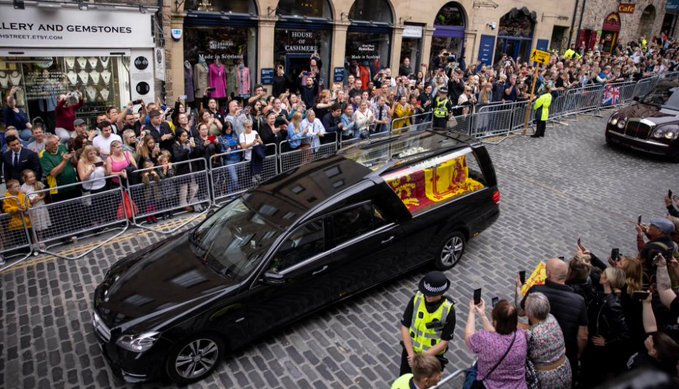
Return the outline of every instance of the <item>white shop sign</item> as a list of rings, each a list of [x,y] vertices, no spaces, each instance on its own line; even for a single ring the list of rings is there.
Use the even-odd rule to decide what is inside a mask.
[[[421,26],[405,25],[404,28],[403,32],[402,37],[409,38],[422,38],[423,33],[423,29]]]
[[[26,9],[14,9],[11,4],[2,4],[0,8],[0,47],[16,47],[20,48],[41,47],[88,48],[104,47],[121,48],[153,48],[154,44],[151,32],[151,15],[141,13],[136,10],[87,10],[56,8],[39,8],[26,6]]]

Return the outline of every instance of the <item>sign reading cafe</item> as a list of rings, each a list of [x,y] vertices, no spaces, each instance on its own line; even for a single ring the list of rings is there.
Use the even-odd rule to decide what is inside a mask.
[[[10,6],[0,6],[0,46],[9,47],[57,47],[88,48],[101,46],[102,39],[117,47],[131,48],[154,47],[150,26],[150,14],[142,14],[137,11],[127,13],[122,17],[111,18],[110,12],[102,10],[90,10],[84,11],[59,8],[58,12],[35,7],[27,7],[23,9],[15,9]]]

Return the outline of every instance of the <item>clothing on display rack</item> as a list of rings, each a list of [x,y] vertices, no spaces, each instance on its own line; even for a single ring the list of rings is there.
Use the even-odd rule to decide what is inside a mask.
[[[87,84],[89,79],[89,73],[88,73],[82,69],[78,74],[79,79],[80,79],[83,84]]]
[[[238,66],[232,66],[230,70],[227,75],[227,93],[232,97],[238,96],[238,75],[237,77],[238,70]]]
[[[104,84],[108,85],[111,77],[111,72],[107,71],[109,70],[104,70],[104,71],[100,73]]]
[[[8,75],[4,72],[0,72],[0,88],[4,88],[2,89],[8,88],[9,84],[9,79]]]
[[[194,77],[195,99],[201,99],[205,96],[208,85],[208,68],[203,58],[201,63],[200,59],[194,66]]]
[[[104,68],[108,68],[109,58],[110,57],[99,57],[99,60]]]
[[[83,57],[79,57],[76,59],[80,69],[84,69],[85,68],[87,63],[87,59]]]
[[[209,97],[219,99],[226,97],[226,70],[225,66],[218,61],[214,63],[209,65],[209,86],[215,89],[211,92],[210,91]]]
[[[97,62],[98,62],[96,57],[90,57],[87,59],[92,69],[96,68]]]
[[[75,57],[65,57],[64,62],[65,60],[66,68],[70,70],[74,68],[75,64]]]
[[[100,77],[100,73],[95,70],[94,70],[89,73],[90,77],[95,85],[97,85],[99,82]]]
[[[193,70],[189,61],[184,61],[184,93],[186,96],[186,102],[191,103],[195,101],[195,93],[193,75]]]
[[[22,76],[21,75],[18,71],[13,71],[9,76],[12,86],[19,86],[21,83]]]
[[[69,71],[66,75],[68,79],[70,84],[75,86],[78,82],[78,74],[73,71]]]
[[[238,89],[238,93],[241,97],[245,97],[250,95],[251,83],[250,74],[250,70],[242,64],[238,65],[237,77]]]

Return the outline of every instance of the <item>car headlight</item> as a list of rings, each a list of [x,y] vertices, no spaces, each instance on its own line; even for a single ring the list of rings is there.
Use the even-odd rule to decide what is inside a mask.
[[[123,335],[117,340],[116,344],[126,350],[138,353],[144,352],[151,348],[159,338],[159,332],[148,332],[138,335]]]
[[[667,126],[662,126],[655,129],[652,135],[653,138],[659,139],[664,138],[670,140],[678,139],[677,138],[679,135],[679,125],[665,125]]]
[[[620,129],[623,129],[625,127],[627,120],[627,119],[623,117],[624,118],[620,118],[617,123],[617,127]]]
[[[612,117],[609,122],[611,125],[615,126],[617,124],[618,120],[618,118],[616,117]]]

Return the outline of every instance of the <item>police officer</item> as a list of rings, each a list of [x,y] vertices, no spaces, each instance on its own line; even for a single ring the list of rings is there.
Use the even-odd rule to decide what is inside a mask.
[[[408,373],[399,377],[391,386],[391,389],[425,389],[433,387],[441,380],[441,366],[439,360],[434,356],[420,353],[415,355],[413,358],[413,373]]]
[[[443,88],[438,89],[436,98],[434,99],[433,110],[433,129],[446,129],[447,125],[448,118],[452,109],[452,104],[448,97],[447,98],[448,90],[446,87],[441,87]]]
[[[533,107],[535,114],[536,132],[530,137],[536,138],[545,136],[545,132],[546,126],[549,116],[549,108],[551,104],[552,100],[551,88],[549,85],[545,84],[542,95],[536,100]]]
[[[419,284],[418,291],[408,303],[401,321],[401,329],[403,350],[401,359],[400,376],[410,373],[413,365],[413,359],[416,353],[423,353],[437,357],[441,364],[441,370],[446,366],[447,360],[444,355],[448,348],[448,342],[452,340],[456,321],[454,306],[454,301],[444,295],[451,284],[444,274],[438,271],[433,271],[426,274]]]

